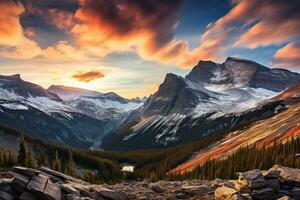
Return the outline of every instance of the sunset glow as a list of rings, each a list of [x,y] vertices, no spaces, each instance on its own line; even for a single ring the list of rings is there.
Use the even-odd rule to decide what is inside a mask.
[[[211,60],[222,63],[226,57],[233,56],[254,59],[266,66],[288,68],[296,71],[300,69],[299,51],[300,21],[299,10],[300,6],[298,0],[290,0],[288,5],[284,1],[234,0],[197,1],[193,0],[124,0],[120,1],[110,0],[54,0],[50,1],[38,0],[0,0],[0,9],[4,12],[0,12],[0,73],[4,75],[19,74],[25,80],[37,83],[46,88],[52,84],[72,86],[105,92],[113,91],[125,97],[148,96],[156,91],[166,72],[172,72],[184,76],[190,68],[197,64],[199,60]]]

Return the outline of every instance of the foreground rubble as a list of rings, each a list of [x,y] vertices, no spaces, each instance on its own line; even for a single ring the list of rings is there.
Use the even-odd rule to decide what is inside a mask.
[[[129,200],[133,199],[148,200],[154,200],[199,199],[234,200],[247,200],[256,199],[260,200],[275,199],[285,200],[294,199],[300,199],[300,169],[289,168],[276,165],[267,171],[262,171],[257,169],[243,173],[239,173],[239,180],[224,180],[218,179],[211,181],[194,180],[184,181],[160,181],[155,183],[151,183],[147,181],[125,181],[122,183],[114,185],[93,185],[66,175],[44,167],[38,170],[20,167],[13,167],[10,171],[0,173],[0,200],[11,200],[15,199],[26,200],[60,200],[64,199],[69,200],[87,200],[91,199],[100,200]]]

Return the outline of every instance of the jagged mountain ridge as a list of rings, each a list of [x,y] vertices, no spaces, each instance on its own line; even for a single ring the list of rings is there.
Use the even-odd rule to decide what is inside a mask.
[[[251,145],[255,145],[258,147],[264,147],[272,145],[276,142],[280,142],[284,143],[288,141],[293,137],[300,137],[300,83],[298,83],[272,99],[275,102],[282,106],[283,111],[274,116],[254,123],[246,129],[242,129],[229,133],[225,138],[208,148],[203,150],[191,159],[173,169],[169,172],[183,173],[191,170],[209,160],[216,159],[222,159],[236,151],[237,149]]]
[[[164,81],[160,86],[157,92],[150,97],[148,99],[142,107],[132,113],[119,128],[105,138],[102,147],[107,148],[116,147],[120,150],[124,149],[141,148],[154,148],[167,146],[203,137],[207,135],[224,131],[240,124],[249,123],[253,121],[273,115],[276,112],[278,104],[272,103],[268,104],[267,100],[277,95],[294,84],[300,81],[300,75],[284,69],[270,69],[252,61],[230,57],[222,64],[214,63],[210,61],[200,61],[185,78],[172,74],[167,74]],[[112,143],[120,144],[112,146]]]
[[[106,149],[139,149],[163,147],[189,141],[228,130],[237,126],[275,115],[281,105],[271,99],[300,80],[300,75],[283,69],[271,69],[251,61],[230,57],[222,64],[214,63],[210,61],[200,61],[185,78],[172,74],[168,74],[156,93],[150,96],[145,102],[141,99],[125,99],[114,93],[103,93],[76,88],[54,85],[45,89],[38,85],[22,80],[19,75],[7,76],[0,76],[0,122],[17,128],[49,141],[82,147],[100,146]],[[102,142],[103,135],[106,136]]]
[[[60,86],[52,86],[46,89],[36,84],[24,81],[21,79],[20,75],[14,75],[12,76],[0,76],[0,123],[7,124],[27,132],[35,136],[52,142],[66,144],[71,146],[84,147],[90,147],[94,145],[99,145],[104,134],[108,133],[118,123],[119,119],[125,116],[130,109],[133,109],[142,104],[142,102],[128,100],[113,93],[102,93],[75,88],[67,87],[61,87],[59,92],[55,91]],[[72,98],[67,99],[62,93],[70,94],[76,92]],[[124,105],[126,109],[122,108]]]

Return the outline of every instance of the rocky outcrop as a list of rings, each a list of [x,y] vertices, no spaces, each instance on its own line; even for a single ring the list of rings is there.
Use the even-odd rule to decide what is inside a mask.
[[[237,181],[228,181],[228,184],[223,183],[223,186],[219,187],[215,190],[215,199],[225,199],[229,200],[238,199],[255,199],[259,200],[274,199],[300,199],[299,190],[300,192],[300,169],[297,169],[279,166],[280,165],[275,165],[270,169],[266,171],[262,171],[257,169],[243,173],[239,173],[239,177]]]
[[[113,185],[93,185],[83,181],[44,167],[38,170],[20,167],[13,167],[9,172],[0,173],[0,200],[12,200],[16,199],[23,200],[116,200],[168,200],[191,199],[205,199],[228,200],[270,200],[274,199],[287,200],[295,200],[300,199],[300,169],[294,169],[277,165],[266,171],[262,171],[257,169],[239,174],[238,180],[226,180],[216,179],[212,181],[200,180],[170,181],[161,181],[154,183],[150,183],[146,180],[142,181],[125,181],[121,183]]]

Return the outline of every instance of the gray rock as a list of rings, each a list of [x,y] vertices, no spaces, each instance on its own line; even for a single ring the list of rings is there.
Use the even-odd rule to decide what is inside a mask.
[[[264,200],[269,199],[271,200],[276,198],[274,189],[266,187],[267,188],[262,188],[253,190],[252,195],[253,198],[259,200]]]
[[[0,191],[0,199],[3,200],[14,200],[14,196],[4,191]]]
[[[44,175],[40,174],[39,175],[33,176],[31,180],[28,184],[26,188],[28,190],[34,193],[42,194],[43,193],[48,180],[48,177]]]
[[[165,190],[166,189],[157,183],[153,183],[155,184],[151,184],[151,190],[152,190],[157,193],[163,193]]]
[[[215,191],[215,199],[218,200],[231,200],[235,198],[236,198],[236,194],[238,194],[238,191],[236,189],[225,186],[224,186],[217,188]]]
[[[53,183],[49,180],[48,181],[45,188],[44,193],[46,195],[48,199],[53,200],[61,200],[62,197],[61,188],[57,185]]]
[[[213,189],[207,186],[203,185],[201,186],[184,186],[182,187],[182,191],[188,194],[191,194],[199,196],[204,196],[212,192],[213,190]]]
[[[80,196],[80,192],[76,189],[71,186],[72,185],[67,184],[63,184],[62,183],[61,188],[65,193],[74,195],[75,196]]]
[[[265,178],[262,175],[261,171],[257,169],[243,173],[239,173],[239,177],[238,182],[239,183],[242,185],[244,185],[250,187],[252,189],[264,187],[266,184]]]
[[[269,178],[271,179],[266,179],[267,186],[274,189],[274,190],[278,190],[280,187],[280,183],[278,179],[276,178]]]
[[[272,169],[268,170],[264,170],[262,171],[262,175],[263,175],[265,179],[276,178],[278,178],[280,173],[280,171]]]
[[[40,172],[37,170],[28,168],[17,166],[16,166],[12,168],[12,171],[17,173],[21,174],[30,178],[35,175],[36,175]]]
[[[246,193],[250,194],[251,193],[251,189],[246,185],[241,184],[237,181],[233,181],[232,183],[234,184],[234,187],[238,192],[242,193]]]
[[[38,200],[33,194],[28,192],[24,192],[24,194],[23,192],[19,198],[19,200]]]
[[[30,180],[29,178],[23,175],[16,173],[12,171],[10,171],[9,174],[14,177],[12,181],[12,184],[11,185],[13,189],[17,191],[17,192],[21,194],[21,193],[25,192],[25,188]]]
[[[289,167],[285,167],[278,165],[274,165],[271,169],[271,170],[275,170],[280,171],[280,180],[288,184],[298,187],[300,187],[300,169],[290,168]]]
[[[300,199],[300,188],[296,188],[296,187],[292,189],[292,194],[294,198],[299,199]]]
[[[128,200],[127,195],[125,193],[113,190],[108,189],[103,187],[98,187],[93,189],[95,189],[95,191],[91,192],[90,197],[93,198],[98,199],[100,198],[101,200],[101,197],[105,199],[105,198],[113,200]]]

